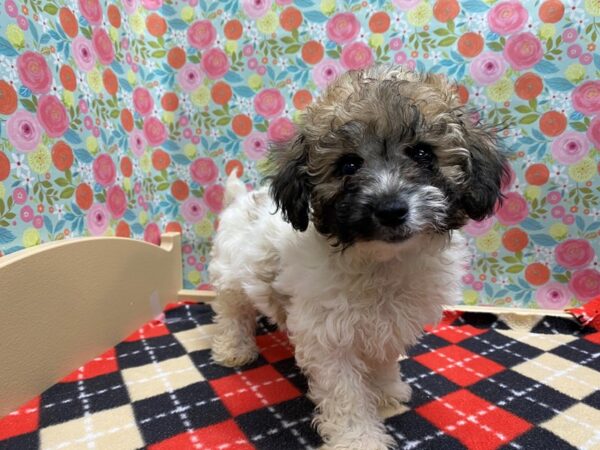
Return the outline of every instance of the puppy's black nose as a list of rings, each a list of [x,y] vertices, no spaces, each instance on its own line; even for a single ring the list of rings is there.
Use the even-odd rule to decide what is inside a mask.
[[[395,199],[393,200],[389,200],[381,203],[375,211],[375,215],[382,225],[391,227],[401,225],[407,219],[409,212],[409,207],[406,201],[402,199]]]

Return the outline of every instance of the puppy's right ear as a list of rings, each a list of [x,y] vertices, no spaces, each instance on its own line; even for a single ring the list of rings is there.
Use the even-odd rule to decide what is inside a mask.
[[[276,144],[271,151],[271,161],[274,166],[274,173],[270,177],[270,192],[277,206],[282,212],[283,218],[290,223],[295,230],[304,231],[308,228],[309,218],[310,184],[308,174],[308,149],[303,136],[299,135],[289,142]]]

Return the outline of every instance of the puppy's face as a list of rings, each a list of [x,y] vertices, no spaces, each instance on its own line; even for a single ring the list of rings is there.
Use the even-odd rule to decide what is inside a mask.
[[[468,218],[481,219],[491,214],[500,196],[500,186],[506,165],[505,159],[497,149],[495,135],[488,129],[472,121],[470,116],[458,104],[452,87],[440,77],[412,73],[389,67],[376,67],[365,71],[349,72],[328,88],[322,97],[305,112],[298,134],[293,141],[274,148],[271,154],[277,170],[272,178],[271,193],[286,218],[297,230],[305,230],[310,219],[318,231],[346,247],[360,241],[401,242],[420,233],[446,233],[465,224]]]

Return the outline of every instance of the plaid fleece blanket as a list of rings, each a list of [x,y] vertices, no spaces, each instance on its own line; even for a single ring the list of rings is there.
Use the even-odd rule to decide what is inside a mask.
[[[135,449],[248,449],[283,450],[317,448],[322,442],[310,423],[314,406],[306,397],[307,383],[294,362],[292,349],[285,335],[263,320],[259,321],[257,341],[262,353],[256,362],[237,370],[220,367],[211,361],[209,348],[213,326],[213,313],[208,305],[179,303],[168,308],[164,320],[148,323],[123,342],[83,366],[40,395],[0,421],[0,449]],[[385,424],[400,449],[588,449],[600,449],[600,333],[565,319],[543,318],[531,328],[512,327],[492,314],[452,313],[428,333],[401,363],[403,375],[415,390],[410,404],[400,410],[387,412]]]

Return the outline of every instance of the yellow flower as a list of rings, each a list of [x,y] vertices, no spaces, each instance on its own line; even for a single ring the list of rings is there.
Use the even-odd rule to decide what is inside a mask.
[[[238,45],[237,41],[233,40],[227,40],[224,48],[225,52],[230,55],[236,52],[237,50]]]
[[[134,86],[136,84],[137,80],[135,73],[131,70],[129,70],[127,74],[127,79],[130,84],[130,85]]]
[[[213,230],[213,225],[211,221],[209,219],[205,218],[194,226],[196,234],[201,237],[206,238],[210,237],[212,235],[214,228]]]
[[[92,90],[96,93],[100,93],[102,90],[102,75],[101,75],[99,70],[95,68],[88,72],[87,74],[87,78],[88,84]]]
[[[426,2],[421,2],[407,13],[407,19],[410,24],[416,27],[422,27],[430,22],[432,15],[432,7]]]
[[[138,216],[138,220],[141,225],[145,225],[146,224],[148,220],[148,216],[146,212],[145,211],[141,211]]]
[[[320,5],[320,9],[323,14],[328,15],[333,14],[331,13],[335,12],[336,6],[336,0],[322,0]]]
[[[524,195],[527,200],[532,201],[535,199],[539,199],[541,194],[541,188],[538,186],[532,185],[528,185],[525,190]]]
[[[72,92],[67,90],[64,90],[62,94],[62,98],[65,105],[65,106],[69,107],[69,108],[74,106],[74,96]]]
[[[567,237],[568,233],[568,228],[565,224],[558,222],[556,222],[549,227],[549,233],[555,240],[560,241],[564,240]]]
[[[476,247],[481,251],[485,253],[492,253],[496,251],[500,248],[501,243],[501,239],[499,234],[495,230],[491,230],[484,235],[477,238],[476,241]]]
[[[477,302],[478,295],[476,291],[469,289],[468,289],[463,292],[463,298],[464,304],[469,305],[475,305]]]
[[[556,31],[555,26],[554,24],[550,23],[545,23],[540,26],[539,30],[539,34],[542,39],[545,40],[549,39],[554,37]]]
[[[264,34],[272,34],[278,29],[279,25],[279,19],[277,14],[273,11],[270,11],[257,21],[257,27],[260,32]]]
[[[152,166],[151,157],[149,153],[148,152],[144,152],[139,161],[140,161],[140,167],[145,173],[150,172]]]
[[[200,86],[192,93],[190,97],[192,103],[196,106],[205,106],[209,104],[210,98],[210,90],[205,86]]]
[[[29,166],[34,173],[41,174],[47,173],[50,168],[51,164],[51,157],[50,152],[47,147],[43,145],[39,145],[36,150],[27,154],[27,159]]]
[[[86,138],[86,146],[89,152],[93,155],[98,151],[98,142],[96,138],[91,135]]]
[[[1,181],[0,183],[0,200],[3,200],[5,196],[6,192],[6,190],[3,183]]]
[[[502,103],[509,100],[513,93],[513,82],[506,78],[502,78],[492,85],[487,88],[487,93],[489,98],[495,102]]]
[[[39,244],[40,242],[40,235],[38,231],[34,228],[28,228],[23,232],[22,239],[23,245],[27,248],[32,247]]]
[[[584,0],[584,7],[585,11],[589,13],[592,16],[599,17],[600,15],[600,2],[597,0]]]
[[[267,158],[263,158],[256,163],[256,167],[260,174],[265,174],[270,172],[269,159]]]
[[[181,9],[181,11],[180,16],[182,20],[189,23],[190,22],[194,19],[194,10],[191,6],[186,6]]]
[[[109,35],[113,43],[117,43],[119,40],[119,33],[117,29],[115,27],[111,26],[109,29]]]
[[[247,82],[249,87],[254,90],[257,91],[263,86],[263,81],[261,76],[255,73],[248,77],[248,81]]]
[[[384,37],[383,35],[379,33],[374,33],[376,34],[372,34],[369,40],[369,45],[374,48],[376,48],[381,47],[384,43]]]
[[[131,179],[128,177],[124,177],[122,183],[123,188],[127,191],[131,191]]]
[[[196,147],[193,144],[189,143],[184,145],[183,151],[186,157],[190,158],[188,159],[193,159],[196,155],[197,151]]]
[[[136,34],[140,35],[144,32],[145,28],[145,25],[144,20],[141,14],[137,11],[135,13],[129,16],[129,24],[132,31]]]
[[[202,280],[202,276],[201,275],[198,271],[194,270],[189,272],[187,277],[190,282],[195,285],[199,284]]]
[[[173,112],[169,111],[164,111],[162,114],[162,118],[164,123],[167,124],[173,124],[175,116]]]
[[[14,24],[9,24],[6,29],[5,33],[8,40],[16,49],[20,49],[24,47],[25,39],[24,33],[18,25]]]
[[[578,63],[575,63],[568,66],[565,71],[565,78],[574,84],[582,81],[586,74],[586,71],[583,65]]]
[[[292,115],[292,122],[296,124],[301,124],[303,120],[303,112],[299,110],[295,110]]]
[[[596,169],[596,164],[591,158],[587,157],[570,166],[568,170],[568,174],[574,181],[579,182],[584,182],[590,180],[594,176]]]

